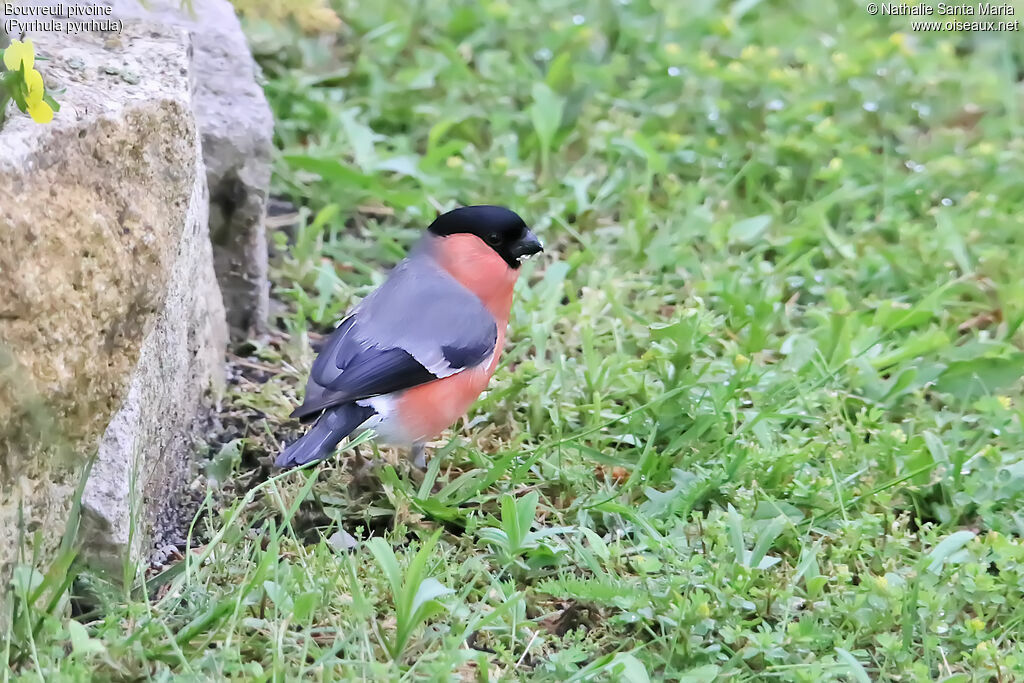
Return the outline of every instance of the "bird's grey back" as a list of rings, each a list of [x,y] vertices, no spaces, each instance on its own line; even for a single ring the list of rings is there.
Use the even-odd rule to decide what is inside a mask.
[[[384,348],[402,348],[441,378],[452,373],[444,356],[444,348],[493,348],[496,338],[496,321],[477,296],[463,286],[442,268],[423,245],[419,245],[411,256],[398,264],[383,284],[364,299],[354,312],[356,323],[352,331],[360,341],[373,343]]]

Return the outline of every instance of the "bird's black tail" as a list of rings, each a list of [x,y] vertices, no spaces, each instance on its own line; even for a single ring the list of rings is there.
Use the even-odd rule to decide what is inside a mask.
[[[323,413],[309,431],[286,448],[275,461],[275,466],[282,468],[298,466],[329,457],[340,441],[376,412],[371,408],[350,403],[330,408]]]

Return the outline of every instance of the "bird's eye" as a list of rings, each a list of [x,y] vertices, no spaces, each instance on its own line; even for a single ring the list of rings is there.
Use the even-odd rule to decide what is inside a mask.
[[[494,232],[489,234],[485,237],[485,241],[489,244],[493,246],[498,246],[502,241],[501,236],[498,232]]]

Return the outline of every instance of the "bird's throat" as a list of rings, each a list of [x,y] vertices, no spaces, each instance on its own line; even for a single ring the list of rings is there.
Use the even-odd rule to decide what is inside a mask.
[[[476,236],[469,234],[457,234],[437,239],[435,254],[438,262],[451,276],[481,299],[487,309],[502,325],[507,324],[512,302],[514,285],[518,277],[518,270],[509,267],[499,255]]]

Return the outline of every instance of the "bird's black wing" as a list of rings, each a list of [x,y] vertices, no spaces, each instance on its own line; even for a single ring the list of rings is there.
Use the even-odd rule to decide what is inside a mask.
[[[305,421],[314,418],[327,408],[337,405],[406,389],[438,379],[478,365],[494,352],[497,332],[496,324],[492,321],[489,335],[469,335],[465,343],[454,342],[440,347],[444,371],[431,371],[404,349],[396,346],[388,347],[382,342],[367,339],[361,335],[358,312],[345,320],[331,335],[313,364],[304,401],[291,415]]]

